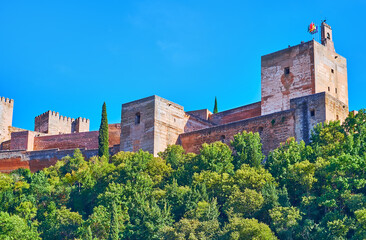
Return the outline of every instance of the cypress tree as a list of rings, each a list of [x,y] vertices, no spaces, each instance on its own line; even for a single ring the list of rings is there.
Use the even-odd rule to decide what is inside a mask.
[[[218,113],[217,100],[216,95],[215,97],[215,101],[213,113],[216,114],[214,113]]]
[[[119,238],[118,233],[119,235],[118,219],[118,215],[116,207],[116,205],[113,201],[112,208],[110,224],[110,230],[108,240],[118,240]]]
[[[106,103],[104,102],[102,109],[102,117],[100,126],[99,131],[99,135],[98,142],[99,140],[98,154],[100,157],[105,156],[108,160],[109,156],[109,141],[108,124],[106,107]]]

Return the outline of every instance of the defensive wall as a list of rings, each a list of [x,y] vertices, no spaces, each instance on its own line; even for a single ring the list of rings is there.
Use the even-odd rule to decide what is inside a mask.
[[[36,117],[35,118],[34,131],[37,132],[46,133],[52,135],[68,133],[74,133],[85,132],[89,131],[89,126],[90,122],[89,119],[78,117],[77,119],[66,117],[61,115],[57,112],[50,110]]]
[[[121,123],[109,125],[109,143],[111,154],[120,151],[137,151],[141,149],[157,156],[158,152],[164,151],[167,146],[173,144],[181,144],[186,151],[198,153],[202,144],[220,141],[229,144],[234,135],[245,130],[259,133],[263,144],[263,150],[265,154],[276,148],[290,137],[295,137],[297,141],[303,140],[308,143],[311,137],[311,132],[315,125],[322,122],[333,120],[343,121],[348,115],[348,93],[347,64],[346,59],[335,52],[331,27],[324,22],[321,27],[321,43],[311,40],[261,57],[261,101],[251,104],[231,109],[214,114],[206,109],[185,112],[183,106],[155,95],[127,103],[122,104],[121,117]],[[61,116],[58,112],[48,111],[35,118],[34,132],[12,127],[13,100],[1,98],[0,105],[0,159],[0,171],[10,171],[19,167],[25,167],[35,171],[54,164],[56,160],[72,153],[73,149],[81,148],[86,158],[96,154],[98,143],[98,131],[89,131],[89,120],[84,118],[75,119]]]
[[[0,151],[0,172],[8,173],[16,169],[21,168],[29,169],[34,172],[41,170],[44,168],[49,167],[55,164],[56,162],[64,157],[73,155],[74,149],[66,149],[62,150],[58,149],[47,149],[49,150],[34,151],[14,150],[10,150]],[[80,149],[85,159],[89,159],[94,156],[98,156],[98,149]],[[110,154],[113,155],[119,151],[119,145],[115,145],[117,146],[110,147]]]

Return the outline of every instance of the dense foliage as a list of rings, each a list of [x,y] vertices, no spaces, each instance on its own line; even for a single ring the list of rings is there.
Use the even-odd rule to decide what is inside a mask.
[[[350,115],[343,125],[338,122],[320,124],[313,131],[311,143],[307,145],[303,142],[298,143],[292,138],[265,157],[261,151],[260,135],[244,132],[235,136],[230,147],[220,142],[203,144],[199,154],[185,153],[181,146],[170,146],[157,157],[143,151],[134,153],[120,152],[109,159],[105,157],[94,157],[86,161],[79,150],[75,150],[74,155],[58,161],[56,165],[33,174],[29,170],[19,169],[9,174],[0,174],[0,239],[207,239],[366,239],[366,112],[362,110],[356,115]]]

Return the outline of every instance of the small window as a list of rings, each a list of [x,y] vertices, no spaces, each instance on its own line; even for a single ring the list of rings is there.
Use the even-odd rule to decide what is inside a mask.
[[[289,73],[290,75],[290,68],[288,67],[287,66],[284,70],[284,74],[288,75]]]
[[[337,114],[336,116],[336,120],[339,120],[339,116]]]
[[[220,137],[220,141],[223,143],[225,143],[225,135],[223,135]]]
[[[337,93],[337,88],[335,88],[335,93]]]
[[[328,91],[330,91],[330,87],[328,87]]]
[[[137,114],[136,112],[135,119],[135,123],[136,125],[140,124],[141,117],[139,111]]]
[[[335,74],[334,73],[334,69],[331,69],[331,73]]]
[[[311,110],[310,113],[310,114],[312,117],[315,116],[315,110]]]
[[[258,131],[260,135],[263,131],[263,127],[259,127],[258,130]]]
[[[330,39],[330,35],[331,34],[327,33],[327,39],[329,39],[330,41],[331,37]]]

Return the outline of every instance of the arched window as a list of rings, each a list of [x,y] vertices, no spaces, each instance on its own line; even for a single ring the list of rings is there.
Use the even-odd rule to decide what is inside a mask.
[[[141,116],[139,112],[135,114],[135,122],[136,126],[138,124],[140,124]]]
[[[330,41],[331,37],[330,39],[330,35],[331,34],[327,33],[327,39],[329,39]]]

